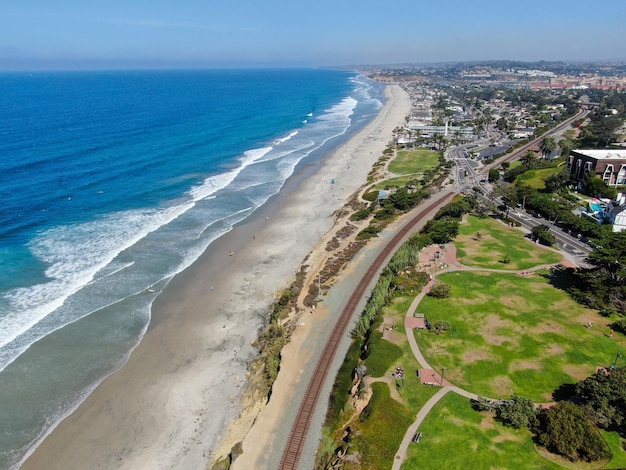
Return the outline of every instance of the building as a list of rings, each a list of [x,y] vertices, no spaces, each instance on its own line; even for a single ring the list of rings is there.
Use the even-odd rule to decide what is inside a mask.
[[[608,186],[613,187],[622,185],[626,185],[626,149],[610,149],[588,150],[577,149],[571,151],[567,163],[567,168],[572,176],[578,181],[582,181],[587,173],[591,173],[602,179]]]
[[[450,126],[446,125],[445,126],[421,125],[414,122],[410,122],[407,127],[413,131],[418,131],[422,137],[431,138],[437,134],[443,135],[447,137],[457,137],[462,140],[471,140],[475,137],[473,129],[470,127]]]

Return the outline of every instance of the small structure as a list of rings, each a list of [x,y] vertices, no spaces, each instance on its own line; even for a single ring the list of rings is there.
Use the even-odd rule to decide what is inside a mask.
[[[452,384],[446,380],[442,377],[440,373],[432,369],[418,369],[417,374],[420,379],[422,385],[441,386],[449,386]]]
[[[416,313],[415,312],[413,321],[411,322],[411,326],[416,329],[425,329],[427,328],[428,320],[426,319],[424,314]]]

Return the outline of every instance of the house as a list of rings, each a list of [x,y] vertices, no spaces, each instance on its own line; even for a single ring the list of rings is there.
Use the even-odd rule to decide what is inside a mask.
[[[609,186],[614,187],[622,185],[626,185],[626,149],[607,149],[589,150],[577,149],[571,151],[567,161],[567,169],[573,177],[578,181],[582,181],[587,173],[591,173],[602,179]]]

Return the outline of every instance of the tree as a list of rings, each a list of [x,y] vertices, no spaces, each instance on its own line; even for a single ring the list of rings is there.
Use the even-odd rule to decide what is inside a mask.
[[[569,156],[571,152],[574,147],[574,145],[572,141],[568,139],[564,139],[559,142],[559,144],[561,148],[560,152],[560,156],[565,158]]]
[[[606,109],[597,109],[590,117],[591,124],[583,128],[584,133],[580,142],[585,148],[594,147],[602,148],[607,146],[618,139],[619,132],[624,120],[620,115],[608,115]]]
[[[547,191],[552,192],[556,192],[568,186],[572,183],[572,179],[570,173],[567,171],[563,171],[552,175],[545,179],[544,183]]]
[[[500,177],[500,173],[498,169],[493,168],[489,170],[488,175],[488,182],[492,183],[498,181]]]
[[[584,404],[592,410],[591,416],[596,425],[602,428],[610,428],[618,430],[623,437],[626,433],[626,367],[619,367],[610,370],[608,374],[603,371],[598,371],[593,375],[575,385],[576,392],[579,396]]]
[[[608,187],[605,181],[594,175],[590,173],[586,173],[583,179],[582,184],[583,191],[589,195],[598,197],[614,199],[617,194],[617,189]]]
[[[535,429],[538,443],[544,446],[551,451],[564,456],[573,461],[583,460],[588,461],[594,461],[610,457],[610,452],[597,429],[590,420],[582,407],[570,402],[562,402],[539,413],[538,425]]]
[[[537,226],[533,227],[531,234],[532,239],[537,240],[541,243],[545,245],[549,246],[553,245],[556,241],[556,237],[550,232],[550,228],[544,224]]]
[[[529,150],[520,159],[520,161],[524,166],[527,169],[532,169],[536,167],[538,162],[538,158],[536,154],[536,153],[531,150]]]
[[[496,419],[504,424],[512,427],[516,429],[523,427],[529,427],[534,424],[535,419],[537,415],[537,410],[534,402],[527,398],[515,395],[511,399],[498,405],[496,409]]]
[[[447,217],[437,220],[431,219],[424,228],[424,231],[429,234],[433,242],[437,244],[446,244],[458,235],[459,228],[459,224],[458,220]]]
[[[586,261],[602,270],[607,277],[609,282],[613,286],[621,287],[625,285],[626,275],[626,233],[625,231],[608,234],[596,240],[595,246],[587,258]]]
[[[552,152],[557,149],[557,143],[555,138],[550,136],[545,136],[542,140],[540,144],[540,148],[542,152],[544,158],[547,159]]]

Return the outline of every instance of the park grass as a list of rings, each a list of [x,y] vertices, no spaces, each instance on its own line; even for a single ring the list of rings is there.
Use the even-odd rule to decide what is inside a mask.
[[[563,169],[559,167],[549,167],[540,169],[532,170],[532,177],[527,179],[523,179],[523,185],[539,190],[545,189],[545,180],[549,177],[556,174],[560,173]]]
[[[540,265],[553,264],[560,262],[563,257],[558,253],[536,245],[529,241],[520,230],[513,230],[499,221],[490,217],[467,216],[459,226],[459,233],[454,242],[457,249],[457,257],[464,265],[489,269],[521,270]],[[505,265],[502,260],[508,255],[510,262]],[[480,232],[480,237],[475,236]]]
[[[389,171],[397,175],[411,175],[424,172],[426,170],[435,168],[439,162],[439,152],[425,149],[421,149],[417,150],[399,150],[394,159],[390,162],[388,167]]]
[[[411,443],[407,452],[407,458],[402,466],[403,470],[419,469],[421,470],[449,468],[494,469],[500,468],[541,469],[557,469],[561,467],[541,457],[535,450],[530,431],[525,428],[517,430],[495,422],[492,416],[474,411],[471,407],[468,399],[454,393],[448,393],[439,401],[421,424],[419,430],[423,434],[419,443]]]
[[[412,174],[413,175],[406,175],[387,179],[380,182],[374,185],[373,188],[377,190],[382,190],[392,188],[400,188],[406,186],[409,181],[416,178],[416,175]]]
[[[452,286],[452,297],[442,300],[425,298],[419,308],[432,321],[441,319],[451,321],[452,331],[440,336],[424,331],[415,332],[418,343],[434,368],[446,367],[446,378],[456,385],[484,396],[508,397],[514,393],[539,401],[552,401],[551,393],[562,384],[571,384],[592,374],[596,365],[605,365],[626,343],[620,334],[610,340],[606,334],[608,320],[574,302],[563,292],[549,285],[548,271],[544,270],[524,277],[513,273],[457,272],[440,274],[438,278]],[[384,307],[376,322],[377,328],[370,338],[371,353],[366,360],[373,394],[364,417],[351,422],[356,437],[353,448],[359,455],[358,468],[390,468],[402,438],[417,413],[440,388],[421,385],[416,370],[420,367],[409,346],[404,325],[404,317],[414,297],[397,291],[390,304]],[[528,430],[514,430],[494,422],[492,418],[472,410],[467,399],[450,392],[443,400],[444,408],[437,405],[419,429],[425,434],[420,444],[411,444],[403,468],[591,468],[562,462],[550,454],[548,460],[538,453]],[[525,247],[518,253],[510,253],[511,263],[496,267],[508,269],[524,269],[541,264],[552,264],[559,260],[548,257],[557,254],[529,243],[517,232],[491,219],[472,218],[468,222],[467,235],[472,236],[478,231],[482,232],[481,241],[491,237],[499,242],[495,250],[521,243]],[[615,455],[607,468],[625,467],[619,448],[619,439],[606,432],[605,437]],[[389,376],[399,364],[405,369],[405,379],[401,382]],[[591,319],[595,325],[591,330],[583,326]],[[466,254],[465,264],[472,263],[472,257]],[[437,436],[431,443],[427,436]]]
[[[390,305],[384,307],[383,314],[386,322],[385,324],[393,325],[398,329],[389,334],[394,344],[398,346],[402,352],[402,356],[398,358],[393,362],[389,363],[387,370],[387,374],[391,374],[397,366],[403,366],[405,373],[405,377],[403,386],[395,380],[392,385],[396,387],[401,398],[403,400],[414,417],[417,414],[423,405],[438,391],[437,387],[428,386],[422,385],[417,373],[421,367],[414,355],[407,340],[407,333],[404,324],[405,314],[413,300],[413,297],[398,296],[394,298]]]
[[[617,432],[612,432],[600,431],[603,437],[609,446],[612,454],[612,459],[602,468],[609,469],[621,469],[626,468],[626,452],[622,446],[624,441]]]
[[[400,150],[395,157],[389,164],[388,168],[390,172],[397,176],[383,180],[374,185],[373,189],[380,190],[394,188],[400,188],[406,186],[409,181],[421,178],[426,170],[433,170],[439,163],[439,152],[424,149],[418,150]]]
[[[355,437],[356,448],[361,455],[359,467],[365,469],[376,469],[391,468],[391,464],[407,429],[414,419],[406,408],[391,397],[388,386],[383,383],[372,383],[373,394],[370,402],[361,415],[358,426],[359,432]]]
[[[388,339],[384,339],[377,329],[375,338],[371,338],[372,351],[364,363],[368,368],[368,376],[373,377],[375,382],[371,384],[374,394],[368,406],[366,419],[358,420],[350,426],[357,431],[359,436],[354,443],[355,450],[360,454],[359,468],[390,468],[394,458],[406,431],[423,405],[438,391],[437,387],[422,385],[416,371],[420,367],[409,346],[404,325],[404,316],[413,298],[400,296],[393,299],[390,305],[384,307],[378,323],[385,322],[379,326],[386,334]],[[391,374],[400,364],[405,370],[405,379],[401,381],[391,378]],[[391,331],[383,328],[392,326],[396,328]],[[398,411],[402,414],[401,419],[396,419]]]
[[[364,364],[367,368],[367,374],[373,377],[381,377],[385,375],[390,367],[399,359],[402,357],[403,352],[401,348],[395,344],[383,339],[383,335],[379,330],[374,330],[371,335],[368,343],[369,349],[369,356],[364,360]]]
[[[446,378],[456,385],[482,396],[497,398],[508,397],[515,394],[527,397],[539,402],[549,402],[553,391],[563,384],[577,382],[594,373],[596,366],[606,366],[618,351],[626,349],[626,341],[622,335],[608,338],[608,320],[578,304],[565,293],[549,284],[549,276],[484,273],[474,272],[454,272],[439,275],[439,279],[451,286],[451,296],[446,299],[423,298],[418,309],[432,322],[442,319],[451,323],[451,331],[439,336],[430,331],[416,331],[416,338],[428,362],[437,369],[446,366]],[[594,327],[590,329],[584,327],[587,319],[593,319]]]

